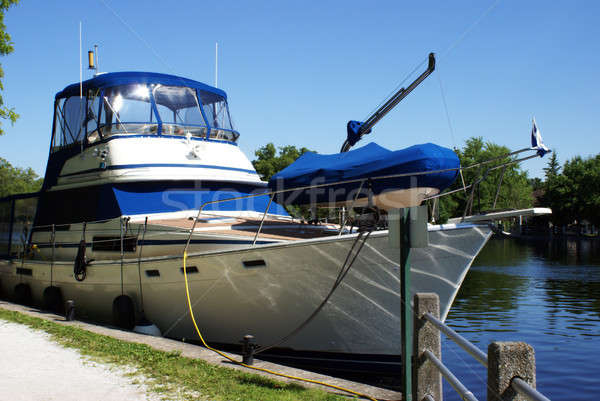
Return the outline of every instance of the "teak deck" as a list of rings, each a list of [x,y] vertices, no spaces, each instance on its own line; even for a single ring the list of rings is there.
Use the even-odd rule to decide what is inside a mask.
[[[265,219],[258,238],[292,241],[296,240],[323,237],[337,235],[339,231],[338,225],[318,225],[301,223],[293,221],[285,221],[269,219]],[[235,218],[222,218],[223,221],[211,221],[211,219],[199,219],[196,224],[193,232],[198,233],[247,237],[254,237],[260,226],[261,220],[249,218]],[[176,219],[156,220],[151,222],[153,225],[164,226],[188,230],[192,228],[194,223],[193,219],[180,218]]]

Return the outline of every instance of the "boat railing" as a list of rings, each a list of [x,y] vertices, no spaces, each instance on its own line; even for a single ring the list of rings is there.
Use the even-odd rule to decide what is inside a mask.
[[[423,200],[435,200],[459,192],[468,193],[467,203],[463,213],[463,219],[471,212],[477,187],[490,176],[491,171],[502,169],[502,173],[494,200],[495,207],[502,178],[507,166],[540,156],[535,148],[525,148],[498,157],[468,166],[461,166],[454,168],[426,171],[421,171],[344,180],[331,183],[317,183],[312,185],[263,191],[249,194],[221,199],[205,201],[199,207],[190,229],[179,229],[187,233],[188,237],[184,249],[188,250],[191,239],[201,215],[209,213],[215,215],[220,215],[214,211],[206,212],[207,206],[226,202],[268,196],[268,201],[265,209],[260,215],[260,220],[252,241],[252,246],[256,245],[265,226],[265,222],[271,207],[277,195],[291,192],[296,192],[348,184],[358,184],[359,190],[348,202],[351,210],[361,195],[369,197],[369,182],[380,180],[405,177],[415,177],[411,182],[411,186],[415,187],[417,181],[416,177],[425,175],[456,171],[462,176],[463,171],[478,168],[482,169],[482,173],[471,184],[467,185],[463,182],[462,187],[427,197]],[[39,231],[59,231],[66,226],[69,231],[77,231],[68,224],[32,226],[37,208],[37,203],[40,193],[33,193],[0,198],[0,257],[12,257],[26,251],[27,246],[31,241],[31,233]],[[338,235],[352,232],[353,228],[352,224],[348,227],[348,215],[344,214],[340,219],[336,231]],[[524,157],[503,162],[506,157],[511,157],[526,151],[532,151],[537,153]],[[78,223],[90,225],[105,223],[111,220],[101,220]],[[73,245],[79,242],[55,242],[54,246]],[[95,243],[116,241],[115,239],[100,239]],[[164,230],[164,232],[172,232],[178,229],[174,227]],[[108,234],[109,228],[103,227],[100,231]],[[496,161],[502,162],[498,164],[490,164]],[[57,236],[53,233],[54,241]],[[128,226],[124,228],[127,233]],[[49,244],[37,244],[47,246]]]
[[[450,384],[463,400],[478,401],[475,396],[444,364],[441,359],[441,341],[440,334],[441,332],[487,369],[487,400],[524,399],[535,401],[550,401],[547,397],[535,389],[535,359],[533,347],[523,342],[493,342],[489,345],[487,354],[447,325],[439,319],[439,297],[433,293],[419,293],[414,296],[413,348],[414,352],[413,358],[419,362],[413,365],[413,378],[417,384],[413,389],[413,399],[442,400],[441,378],[435,378],[440,375]],[[524,398],[516,398],[517,393]]]
[[[502,168],[502,173],[495,197],[494,206],[495,207],[498,196],[503,175],[508,166],[541,156],[538,148],[529,147],[501,155],[485,161],[466,166],[461,166],[454,168],[394,174],[345,180],[327,183],[318,183],[310,185],[296,187],[263,191],[246,195],[206,201],[200,205],[195,219],[189,231],[188,239],[185,246],[184,251],[188,250],[197,222],[207,206],[226,202],[268,196],[269,200],[260,220],[259,226],[255,234],[252,245],[255,246],[263,227],[273,201],[277,195],[293,192],[299,192],[316,189],[351,184],[359,184],[359,189],[350,202],[350,209],[354,206],[361,194],[371,197],[366,184],[373,181],[404,177],[408,178],[415,177],[411,182],[411,187],[416,187],[417,183],[416,177],[431,174],[437,174],[456,171],[463,177],[463,171],[479,168],[481,172],[470,185],[464,184],[460,188],[425,197],[423,201],[434,200],[459,192],[467,193],[470,189],[462,218],[463,220],[472,209],[474,196],[479,185],[489,177],[489,173]],[[340,222],[338,235],[342,235],[346,227],[347,218],[342,218]],[[511,158],[518,154],[529,151],[535,154],[519,158]],[[510,158],[510,161],[501,162],[505,158]],[[498,161],[502,163],[495,165],[489,165]]]
[[[76,247],[83,240],[91,247],[92,251],[118,251],[122,248],[125,253],[137,252],[138,246],[143,246],[139,239],[149,234],[153,236],[177,232],[187,235],[187,230],[175,227],[161,228],[148,228],[147,219],[145,224],[136,224],[134,228],[128,218],[122,218],[116,227],[114,219],[105,219],[81,223],[63,224],[33,225],[36,207],[32,203],[26,209],[19,202],[24,199],[37,201],[38,193],[4,198],[0,200],[0,258],[39,258],[39,253],[45,249],[51,249],[51,256],[44,253],[42,260],[48,259],[54,262],[56,250]],[[46,237],[38,236],[33,244],[32,237],[34,233],[47,233]],[[69,236],[60,238],[57,233],[68,232]]]

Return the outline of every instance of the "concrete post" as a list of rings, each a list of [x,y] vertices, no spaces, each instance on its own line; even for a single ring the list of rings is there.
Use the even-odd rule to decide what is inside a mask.
[[[430,350],[437,358],[441,360],[441,334],[439,330],[429,322],[421,317],[427,312],[439,319],[440,312],[438,295],[434,293],[416,293],[413,301],[414,309],[414,323],[413,352],[414,358],[412,366],[413,370],[412,378],[413,382],[412,388],[414,401],[423,401],[428,393],[435,401],[442,401],[442,376],[438,369],[424,355],[424,350]]]
[[[523,342],[492,342],[488,347],[488,373],[487,396],[487,401],[527,401],[527,399],[514,391],[511,386],[511,381],[514,377],[518,377],[528,383],[532,388],[536,387],[535,361],[534,348]]]

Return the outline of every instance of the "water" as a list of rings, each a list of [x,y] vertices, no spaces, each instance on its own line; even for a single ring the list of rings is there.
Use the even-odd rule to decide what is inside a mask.
[[[446,323],[486,352],[490,341],[524,341],[535,347],[538,390],[553,401],[600,400],[600,240],[561,240],[528,242],[511,239],[494,239],[489,242],[473,264],[448,316]],[[442,354],[444,362],[480,401],[486,400],[486,369],[443,335]],[[461,400],[450,385],[444,381],[444,400]]]

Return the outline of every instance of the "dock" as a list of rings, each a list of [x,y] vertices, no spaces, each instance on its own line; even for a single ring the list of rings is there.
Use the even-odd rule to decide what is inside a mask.
[[[210,364],[221,366],[244,371],[248,373],[256,374],[283,382],[292,382],[302,386],[318,388],[348,397],[348,393],[319,385],[275,376],[262,372],[253,370],[234,364],[204,347],[162,337],[156,337],[123,330],[117,328],[94,324],[77,320],[67,321],[64,316],[54,314],[32,307],[12,303],[2,300],[0,304],[0,308],[20,313],[62,325],[71,326],[97,334],[108,336],[123,341],[144,344],[158,350],[168,352],[179,352],[184,357],[203,360]],[[383,401],[402,401],[401,393],[385,389],[304,370],[260,360],[255,357],[253,366],[275,371],[289,375],[326,383],[345,388],[374,398]],[[231,357],[241,361],[242,357],[235,354],[225,353]]]
[[[441,332],[457,344],[468,354],[487,368],[488,372],[487,393],[487,401],[550,401],[535,389],[536,381],[536,372],[534,349],[524,342],[492,342],[485,353],[439,320],[439,300],[436,294],[428,293],[417,293],[413,299],[413,319],[412,386],[408,387],[408,397],[403,397],[402,393],[383,388],[269,362],[254,358],[253,366],[289,375],[344,388],[380,401],[432,400],[439,401],[443,400],[442,379],[445,379],[464,400],[477,401],[477,399],[443,363],[441,355]],[[350,395],[340,390],[320,385],[277,376],[238,365],[208,349],[200,346],[162,337],[156,337],[107,326],[74,320],[69,320],[63,316],[50,313],[35,308],[0,300],[0,308],[16,312],[62,325],[70,326],[123,341],[147,345],[159,351],[177,352],[184,357],[202,360],[213,365],[222,366],[259,375],[287,383],[292,382],[305,387],[313,387],[344,396]],[[230,353],[223,353],[236,360],[242,360],[242,356]]]

